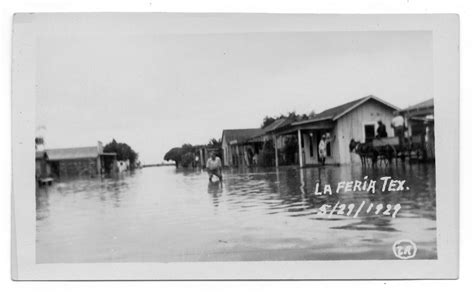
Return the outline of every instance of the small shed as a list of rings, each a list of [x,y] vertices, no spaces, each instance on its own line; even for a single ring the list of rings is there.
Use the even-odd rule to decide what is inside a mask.
[[[89,176],[93,177],[113,170],[116,164],[116,153],[104,153],[103,151],[102,144],[99,142],[98,146],[82,147],[67,148],[49,149],[45,150],[48,157],[48,162],[50,165],[52,174],[57,177],[84,176]]]

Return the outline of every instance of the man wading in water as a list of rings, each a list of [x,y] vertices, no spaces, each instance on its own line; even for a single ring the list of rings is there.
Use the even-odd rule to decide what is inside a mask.
[[[220,158],[216,156],[215,152],[212,152],[210,157],[207,162],[206,167],[208,171],[209,177],[209,181],[212,182],[212,178],[214,174],[216,176],[218,177],[220,182],[222,182],[222,166]]]

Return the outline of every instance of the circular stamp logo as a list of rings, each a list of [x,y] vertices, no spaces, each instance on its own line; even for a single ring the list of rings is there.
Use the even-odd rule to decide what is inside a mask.
[[[404,260],[413,258],[416,254],[417,250],[416,244],[413,241],[409,240],[399,240],[394,243],[392,248],[395,255],[397,257]]]

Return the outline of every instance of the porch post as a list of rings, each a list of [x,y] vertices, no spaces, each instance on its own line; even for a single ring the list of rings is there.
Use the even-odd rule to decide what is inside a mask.
[[[275,166],[277,167],[279,166],[278,159],[278,150],[277,145],[276,136],[274,133],[273,138],[274,143],[275,155]]]
[[[200,160],[201,168],[205,167],[204,166],[204,155],[203,148],[200,148],[199,150],[200,156]]]
[[[302,140],[301,129],[298,129],[298,146],[299,162],[299,166],[302,167],[303,167],[303,162],[302,145]]]
[[[101,176],[101,160],[100,155],[98,156],[96,162],[97,160],[97,168],[98,176]]]

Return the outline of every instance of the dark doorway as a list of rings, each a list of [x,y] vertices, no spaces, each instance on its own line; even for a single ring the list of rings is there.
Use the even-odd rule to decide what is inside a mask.
[[[309,135],[309,147],[310,157],[313,157],[314,155],[314,140],[315,140],[313,132],[310,132]]]
[[[53,177],[58,178],[60,177],[59,162],[55,161],[51,161],[53,162],[50,162],[51,168],[51,173]]]
[[[365,141],[367,143],[372,142],[372,141],[375,137],[375,125],[373,124],[366,124],[368,125],[364,125]]]

